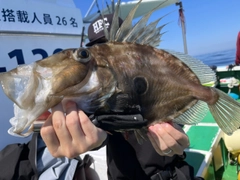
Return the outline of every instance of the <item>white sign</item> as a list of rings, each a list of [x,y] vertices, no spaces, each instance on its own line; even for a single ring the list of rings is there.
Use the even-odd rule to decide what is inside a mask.
[[[40,33],[45,33],[74,34],[78,35],[81,33],[83,24],[82,20],[82,16],[80,10],[76,8],[68,7],[63,7],[53,3],[44,3],[40,1],[20,0],[0,0],[0,31],[16,31]]]

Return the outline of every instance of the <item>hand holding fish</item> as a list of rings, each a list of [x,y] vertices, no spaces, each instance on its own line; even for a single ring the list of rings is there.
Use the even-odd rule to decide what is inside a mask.
[[[52,108],[52,115],[50,115],[41,129],[41,135],[49,150],[51,154],[55,157],[59,157],[64,156],[69,158],[73,158],[83,153],[98,147],[103,143],[107,136],[106,132],[96,127],[89,119],[84,112],[78,109],[77,108],[76,104],[72,102],[68,102],[64,106],[60,103]]]
[[[184,151],[184,149],[188,147],[189,145],[189,141],[188,137],[184,132],[179,125],[176,124],[175,123],[173,127],[171,124],[167,123],[160,123],[162,124],[157,124],[153,125],[148,128],[149,131],[148,136],[154,148],[157,152],[159,154],[162,156],[172,156],[175,154],[182,155]]]
[[[95,127],[87,116],[80,110],[78,110],[76,104],[72,102],[68,102],[64,107],[61,103],[52,108],[52,114],[50,115],[41,129],[41,135],[49,150],[51,154],[55,157],[59,157],[64,156],[70,158],[76,157],[78,155],[100,146],[106,138],[106,132],[100,129]],[[161,123],[163,124],[158,124],[149,127],[149,138],[153,146],[158,153],[163,156],[172,156],[176,154],[182,155],[184,149],[189,146],[188,138],[184,132],[179,130],[179,128],[174,127],[167,123]],[[40,119],[46,118],[46,115],[40,117]],[[167,154],[166,152],[171,150],[171,152]],[[64,113],[65,110],[66,116]]]

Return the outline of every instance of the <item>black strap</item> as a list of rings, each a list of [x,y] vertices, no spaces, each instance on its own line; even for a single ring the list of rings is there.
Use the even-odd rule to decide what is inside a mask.
[[[160,171],[152,176],[151,175],[151,180],[188,180],[182,171],[176,167],[175,168],[174,170],[169,169],[164,171]]]
[[[170,166],[166,166],[168,167],[164,170],[162,170],[151,176],[151,180],[189,180],[184,173],[186,173],[188,174],[188,167],[190,168],[186,162],[183,160],[186,158],[186,154],[185,152],[181,155],[177,155],[175,161],[172,162]],[[182,168],[183,166],[187,169]]]
[[[174,170],[167,170],[163,171],[160,171],[152,176],[151,175],[151,180],[177,180],[176,171]],[[180,180],[184,180],[186,179],[182,179]]]
[[[125,115],[111,114],[104,114],[106,115],[101,115],[95,116],[93,115],[89,116],[89,117],[93,123],[94,124],[98,127],[106,131],[121,130],[134,129],[138,129],[147,125],[147,120],[143,118],[144,117],[140,114],[129,114]]]

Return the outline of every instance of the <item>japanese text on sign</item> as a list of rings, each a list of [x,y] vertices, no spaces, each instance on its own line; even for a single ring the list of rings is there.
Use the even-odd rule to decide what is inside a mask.
[[[0,31],[7,32],[17,32],[17,33],[21,32],[42,33],[78,35],[81,34],[83,23],[83,21],[80,9],[73,7],[69,7],[61,6],[56,3],[48,3],[44,1],[18,0],[16,4],[15,0],[0,0],[1,4],[0,9]]]
[[[78,27],[78,25],[75,18],[73,17],[72,17],[69,19],[65,18],[67,17],[63,17],[57,16],[53,17],[50,16],[52,15],[48,14],[37,15],[35,11],[33,14],[33,18],[31,19],[29,18],[29,14],[27,11],[17,10],[16,12],[14,11],[15,10],[2,8],[1,13],[2,13],[1,16],[0,21],[7,22],[13,22],[13,23],[17,21],[23,23],[37,23],[47,25],[45,24],[53,25],[53,23],[52,18],[57,18],[56,19],[56,24],[59,25],[67,26],[68,24],[72,26],[73,27]]]

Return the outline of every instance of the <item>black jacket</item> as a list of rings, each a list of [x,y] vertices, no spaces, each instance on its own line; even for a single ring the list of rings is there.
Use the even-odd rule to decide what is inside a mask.
[[[184,161],[182,157],[176,155],[172,157],[160,156],[155,150],[149,140],[144,142],[141,146],[136,139],[134,133],[129,133],[128,139],[126,140],[121,133],[113,133],[113,135],[109,135],[107,147],[107,152],[108,174],[109,180],[153,180],[157,173],[162,172],[166,170],[171,172],[169,173],[174,173],[175,179],[184,180],[190,180],[194,179],[194,172],[193,167],[189,165]],[[177,177],[178,172],[184,174],[185,177]]]
[[[38,179],[38,175],[36,165],[36,152],[37,143],[36,141],[38,134],[34,134],[31,141],[29,143],[25,144],[11,144],[7,146],[1,151],[0,152],[0,180],[36,180]]]

